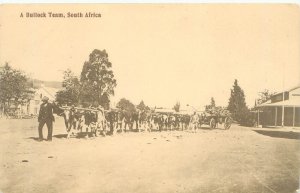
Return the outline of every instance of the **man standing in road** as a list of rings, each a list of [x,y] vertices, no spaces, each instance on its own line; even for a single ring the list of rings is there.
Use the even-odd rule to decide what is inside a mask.
[[[194,133],[196,133],[197,128],[199,121],[199,117],[196,113],[195,111],[191,118],[190,122],[191,124],[191,128]]]
[[[43,139],[43,130],[42,132],[43,127],[45,124],[47,125],[48,133],[47,141],[52,141],[52,134],[54,117],[53,114],[53,105],[49,103],[48,102],[49,98],[45,96],[42,99],[42,105],[41,103],[38,119],[39,124],[38,128],[39,136],[39,141],[42,141]]]

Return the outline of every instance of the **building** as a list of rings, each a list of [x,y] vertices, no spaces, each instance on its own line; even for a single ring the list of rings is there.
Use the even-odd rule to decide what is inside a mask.
[[[39,88],[34,90],[34,94],[32,98],[28,101],[18,105],[18,106],[11,105],[10,109],[13,109],[15,116],[19,118],[25,117],[29,115],[38,115],[41,103],[42,103],[41,99],[45,96],[47,96],[48,97],[50,102],[55,100],[55,96],[57,92],[60,89],[50,87],[46,87],[43,85]]]
[[[279,93],[278,93],[272,96],[271,99],[257,106],[260,111],[259,116],[259,124],[265,126],[290,126],[295,127],[295,126],[299,127],[300,125],[300,86],[298,86],[283,92]]]
[[[41,85],[41,87],[35,90],[35,93],[33,97],[29,102],[27,105],[27,111],[26,113],[30,115],[37,115],[39,112],[40,106],[42,102],[41,100],[44,96],[48,97],[50,102],[55,100],[56,93],[57,93],[59,89],[50,87],[47,87],[43,85]]]
[[[55,100],[55,98],[56,94],[59,89],[50,87],[45,87],[43,84],[40,88],[32,90],[34,94],[30,100],[28,100],[18,101],[20,102],[17,106],[13,101],[7,108],[5,113],[4,110],[4,105],[0,106],[0,118],[3,117],[11,117],[18,118],[31,117],[33,114],[34,116],[38,115],[40,107],[42,100],[41,102],[42,97],[46,96],[48,97],[50,102]]]
[[[176,112],[172,109],[164,108],[155,108],[154,111],[156,113],[166,113],[167,114]]]

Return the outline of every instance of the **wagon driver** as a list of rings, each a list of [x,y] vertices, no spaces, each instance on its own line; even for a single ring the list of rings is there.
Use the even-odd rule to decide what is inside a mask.
[[[53,108],[54,106],[48,102],[49,98],[45,96],[42,99],[42,105],[41,103],[38,119],[39,124],[38,127],[39,137],[38,141],[43,141],[43,127],[45,124],[47,125],[48,133],[47,141],[52,141],[53,121],[54,123]]]

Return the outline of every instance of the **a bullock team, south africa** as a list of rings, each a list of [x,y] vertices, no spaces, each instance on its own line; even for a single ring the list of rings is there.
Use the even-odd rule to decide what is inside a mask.
[[[117,132],[136,131],[140,132],[143,131],[151,132],[152,131],[162,131],[166,130],[170,131],[177,130],[190,130],[194,132],[201,127],[201,124],[204,124],[204,120],[206,119],[205,114],[200,115],[195,113],[192,115],[185,114],[167,113],[154,112],[150,110],[131,112],[124,110],[116,109],[107,111],[101,108],[88,108],[90,109],[78,108],[73,106],[71,107],[62,108],[63,110],[58,114],[64,118],[66,129],[68,133],[67,138],[70,138],[71,135],[76,135],[81,132],[85,129],[86,137],[89,137],[89,133],[93,136],[97,136],[101,135],[106,136],[107,134],[112,135]]]

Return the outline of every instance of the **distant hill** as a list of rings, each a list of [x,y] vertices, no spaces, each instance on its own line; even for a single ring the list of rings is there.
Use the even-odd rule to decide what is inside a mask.
[[[56,81],[44,81],[36,79],[30,79],[29,81],[30,85],[34,88],[40,88],[43,84],[45,87],[49,87],[58,89],[62,89],[62,82]]]

